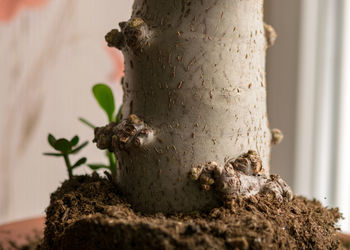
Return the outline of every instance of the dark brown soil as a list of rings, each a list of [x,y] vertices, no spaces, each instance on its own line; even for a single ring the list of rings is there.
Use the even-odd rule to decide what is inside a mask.
[[[165,216],[161,214],[146,216],[134,212],[128,204],[123,201],[116,188],[109,180],[95,174],[91,176],[79,176],[69,181],[64,182],[58,190],[51,195],[51,203],[47,210],[47,219],[43,249],[343,249],[337,234],[338,230],[335,226],[336,221],[342,217],[337,209],[326,209],[317,201],[310,201],[302,197],[295,197],[293,201],[281,203],[268,196],[256,196],[245,200],[241,199],[236,201],[231,208],[221,208],[213,209],[209,214],[201,214]]]

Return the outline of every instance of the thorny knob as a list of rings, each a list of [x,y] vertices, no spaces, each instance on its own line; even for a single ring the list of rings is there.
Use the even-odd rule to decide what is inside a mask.
[[[282,202],[284,198],[290,200],[294,197],[290,187],[286,183],[286,182],[276,175],[272,175],[268,178],[262,171],[262,163],[260,157],[256,151],[250,150],[246,153],[241,155],[234,161],[228,161],[223,168],[214,162],[209,162],[203,165],[191,168],[190,177],[194,180],[198,180],[202,189],[203,190],[207,191],[214,187],[221,193],[221,199],[225,202],[229,201],[229,204],[235,197],[242,196],[248,197],[260,193],[274,196],[278,200]]]
[[[254,175],[261,173],[263,169],[262,166],[262,162],[260,158],[260,157],[256,151],[251,150],[247,153],[242,155],[237,158],[233,163],[231,162],[234,168],[235,169],[249,175],[256,174]]]
[[[284,136],[281,130],[277,129],[272,129],[271,132],[272,136],[271,141],[272,145],[276,145],[281,143],[284,137]]]
[[[147,42],[150,37],[151,33],[146,23],[141,18],[137,17],[132,19],[127,22],[122,22],[119,24],[121,31],[114,29],[107,34],[105,37],[109,47],[115,47],[121,50],[127,46],[136,52],[140,50]]]
[[[122,121],[117,125],[116,123],[111,123],[107,126],[95,129],[95,137],[93,141],[97,143],[97,147],[101,149],[109,149],[112,153],[120,150],[124,150],[128,148],[133,147],[139,148],[149,143],[153,140],[154,136],[154,131],[135,114],[131,114],[128,118]]]

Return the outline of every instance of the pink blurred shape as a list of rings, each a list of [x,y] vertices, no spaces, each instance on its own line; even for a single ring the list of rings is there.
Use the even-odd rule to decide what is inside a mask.
[[[124,59],[123,55],[121,51],[114,48],[111,48],[106,46],[106,49],[112,60],[113,64],[113,70],[109,78],[111,79],[109,80],[116,82],[120,82],[122,77],[124,76]]]
[[[42,237],[44,229],[45,223],[45,217],[39,217],[37,218],[19,221],[9,224],[4,225],[0,225],[0,249],[12,249],[10,242],[14,242],[18,246],[22,246],[28,243],[28,240],[34,240]]]
[[[3,21],[8,21],[15,17],[16,14],[23,8],[35,8],[43,5],[47,3],[49,1],[47,0],[0,0],[0,22]]]

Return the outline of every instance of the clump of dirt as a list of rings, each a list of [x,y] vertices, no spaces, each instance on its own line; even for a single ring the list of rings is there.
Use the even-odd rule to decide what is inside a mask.
[[[338,228],[334,225],[342,216],[337,209],[326,209],[316,200],[310,201],[302,197],[296,197],[291,201],[286,200],[282,203],[269,196],[256,196],[245,199],[237,199],[230,208],[217,208],[206,214],[200,213],[194,213],[190,215],[168,215],[158,214],[150,216],[134,212],[129,204],[123,200],[116,187],[111,181],[94,174],[90,176],[78,176],[63,183],[59,189],[51,195],[51,203],[47,210],[47,217],[44,242],[40,247],[44,249],[343,249],[340,240],[337,236]]]

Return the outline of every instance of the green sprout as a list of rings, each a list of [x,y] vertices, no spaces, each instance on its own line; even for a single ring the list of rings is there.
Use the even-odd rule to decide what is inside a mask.
[[[108,122],[114,122],[119,124],[121,117],[121,113],[122,107],[119,108],[117,113],[115,114],[116,109],[115,104],[113,92],[110,87],[102,83],[100,83],[93,86],[92,91],[95,98],[99,105],[105,112],[108,118]],[[109,161],[109,165],[101,164],[88,164],[89,168],[95,171],[99,169],[109,169],[113,177],[116,173],[116,159],[113,153],[106,150],[106,155]],[[90,128],[95,129],[96,126],[84,118],[79,118],[79,120]]]
[[[49,144],[58,152],[52,153],[44,153],[44,155],[51,156],[60,157],[64,158],[70,180],[73,176],[73,170],[87,162],[87,158],[84,157],[80,159],[74,164],[72,165],[68,156],[77,153],[89,143],[85,142],[77,147],[79,142],[79,138],[77,135],[70,140],[63,138],[57,139],[51,134],[49,134],[48,139]],[[102,109],[104,110],[107,115],[109,122],[114,122],[119,124],[121,117],[121,106],[116,115],[115,112],[115,107],[114,96],[112,91],[110,87],[102,83],[100,83],[93,86],[92,91],[95,98]],[[107,150],[105,152],[109,162],[109,165],[101,164],[86,164],[90,169],[94,171],[101,169],[108,169],[114,177],[116,173],[116,159],[114,154]],[[79,120],[90,128],[94,129],[97,127],[87,120],[83,118],[79,118]]]
[[[70,180],[73,176],[73,170],[78,167],[86,163],[87,159],[87,158],[84,157],[79,159],[76,163],[72,165],[69,158],[70,155],[76,154],[88,144],[88,142],[87,141],[78,146],[79,141],[79,137],[78,136],[74,136],[71,140],[68,140],[64,138],[56,139],[52,134],[48,134],[48,141],[50,146],[58,152],[52,153],[53,152],[45,153],[44,154],[44,155],[57,157],[63,157],[65,162],[68,173]]]

